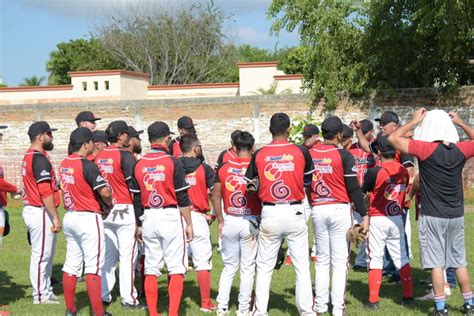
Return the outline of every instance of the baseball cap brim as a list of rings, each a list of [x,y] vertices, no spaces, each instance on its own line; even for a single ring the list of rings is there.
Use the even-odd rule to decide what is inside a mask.
[[[5,129],[9,127],[5,125],[0,125],[0,129]]]

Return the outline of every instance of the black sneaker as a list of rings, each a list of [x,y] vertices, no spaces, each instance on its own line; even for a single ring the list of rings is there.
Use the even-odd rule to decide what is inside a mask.
[[[147,308],[147,306],[139,303],[134,305],[133,304],[123,303],[122,304],[122,309],[127,310],[146,310]]]
[[[412,307],[414,304],[414,299],[412,298],[407,298],[403,297],[402,300],[401,305],[405,307]]]
[[[68,310],[66,310],[65,315],[66,316],[76,316],[76,313],[71,312]]]
[[[358,265],[353,265],[352,268],[354,271],[363,272],[367,272],[367,267],[362,266]]]
[[[102,302],[104,306],[108,306],[111,305],[111,302],[103,301]]]
[[[371,303],[372,302],[367,302],[364,306],[364,308],[371,310],[377,310],[381,307],[379,307],[379,302]]]
[[[463,305],[464,310],[464,314],[462,315],[466,316],[470,315],[474,315],[474,305],[470,304],[467,304],[467,303]]]
[[[433,313],[431,314],[434,316],[448,316],[448,310],[446,309],[440,310],[434,309]]]

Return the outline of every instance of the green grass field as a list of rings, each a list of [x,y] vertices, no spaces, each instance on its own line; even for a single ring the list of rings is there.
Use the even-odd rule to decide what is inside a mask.
[[[0,305],[9,304],[8,310],[14,315],[64,315],[65,305],[33,305],[29,277],[29,263],[30,249],[26,239],[26,230],[21,217],[21,208],[11,208],[10,212],[12,229],[10,235],[4,239],[3,247],[0,251]],[[393,284],[383,283],[381,291],[381,307],[379,311],[371,312],[364,310],[362,305],[367,299],[368,292],[367,281],[367,273],[350,271],[348,285],[348,296],[347,315],[426,315],[432,310],[432,302],[416,302],[413,309],[404,309],[399,305],[402,293],[401,284]],[[294,296],[295,280],[293,266],[283,266],[281,271],[274,271],[270,297],[269,310],[270,315],[297,315]],[[193,271],[186,275],[180,315],[200,315],[199,306],[199,291],[196,281],[196,275]],[[423,295],[426,289],[424,285],[419,284],[419,279],[426,279],[430,274],[421,270],[419,261],[416,223],[412,215],[414,261],[412,262],[415,296]],[[467,213],[466,218],[466,244],[469,261],[474,263],[474,213]],[[60,279],[62,274],[61,270],[65,255],[65,241],[62,232],[59,237],[54,266],[54,277]],[[89,304],[85,287],[85,283],[78,283],[77,292],[77,304],[80,315],[89,315]],[[218,284],[222,263],[218,253],[214,251],[212,278],[212,298],[217,296]],[[458,288],[447,300],[450,307],[450,315],[461,315],[462,300]],[[159,310],[165,315],[168,299],[166,288],[166,276],[162,276],[159,280]],[[113,302],[108,309],[113,315],[147,315],[142,311],[130,312],[123,311],[117,298],[118,293],[116,285]],[[235,312],[238,290],[238,279],[236,279],[231,294],[231,311]],[[216,234],[216,225],[212,224],[212,238],[215,250],[217,241]],[[63,302],[62,291],[62,285],[57,285],[54,291]],[[474,269],[470,266],[471,276],[474,276]]]

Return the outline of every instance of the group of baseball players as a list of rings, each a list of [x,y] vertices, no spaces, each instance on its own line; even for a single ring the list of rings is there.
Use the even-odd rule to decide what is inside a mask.
[[[396,113],[386,110],[378,120],[380,132],[375,137],[373,124],[369,120],[355,121],[346,126],[336,115],[326,118],[319,128],[311,123],[303,129],[303,145],[296,145],[289,141],[291,122],[286,113],[275,113],[270,120],[271,143],[255,150],[255,139],[249,132],[237,130],[231,134],[231,146],[221,153],[213,169],[206,163],[192,118],[185,116],[177,121],[179,136],[175,138],[166,123],[158,121],[149,125],[147,131],[151,151],[142,155],[140,132],[120,120],[111,122],[104,131],[96,130],[98,118],[90,111],[80,112],[76,118],[77,128],[70,135],[68,155],[55,170],[47,153],[53,149],[53,128],[45,121],[34,122],[27,131],[32,144],[24,157],[21,172],[23,180],[23,218],[28,230],[31,245],[30,274],[34,304],[60,304],[51,287],[52,266],[58,232],[63,230],[67,245],[62,281],[67,315],[76,315],[75,291],[78,280],[84,275],[93,316],[110,315],[104,308],[111,302],[117,274],[122,307],[127,310],[146,310],[152,316],[158,315],[158,278],[166,267],[169,303],[168,315],[178,315],[190,256],[192,260],[200,291],[200,311],[228,315],[232,281],[240,266],[240,281],[237,315],[268,315],[272,274],[284,241],[288,246],[288,255],[296,271],[296,306],[300,315],[320,315],[328,312],[331,304],[333,315],[344,315],[350,250],[349,233],[357,223],[361,237],[354,266],[367,268],[369,288],[366,306],[369,310],[378,309],[383,267],[389,259],[399,272],[403,291],[401,304],[409,307],[413,302],[410,239],[407,221],[410,198],[416,197],[421,262],[424,269],[431,269],[435,308],[433,315],[447,315],[444,290],[446,268],[454,268],[464,301],[464,315],[474,315],[473,299],[465,254],[462,179],[462,169],[466,161],[474,155],[474,129],[465,124],[456,113],[421,109],[415,112],[411,121],[402,126]],[[211,301],[212,244],[209,226],[216,218],[218,223],[218,235],[223,265],[216,304]],[[313,222],[314,241],[311,257],[315,263],[314,294],[310,273],[308,218]],[[142,266],[143,289],[135,289],[136,266]],[[0,177],[0,190],[15,193],[20,191]],[[471,140],[460,142],[455,125],[463,129]],[[61,221],[58,211],[61,195],[66,213]],[[144,290],[146,306],[138,302],[139,293]],[[0,205],[6,206],[4,195],[0,195]],[[415,171],[415,156],[419,172]],[[358,141],[353,144],[354,132]]]

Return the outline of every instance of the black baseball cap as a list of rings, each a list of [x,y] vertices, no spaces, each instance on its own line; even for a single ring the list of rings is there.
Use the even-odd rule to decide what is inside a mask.
[[[319,129],[316,125],[312,124],[309,124],[304,127],[302,135],[303,134],[305,136],[312,136],[316,134],[319,134]]]
[[[28,135],[31,137],[33,137],[43,133],[57,131],[57,129],[53,128],[51,128],[49,124],[47,122],[43,121],[37,121],[39,122],[35,122],[29,127],[28,131]]]
[[[381,126],[384,126],[392,122],[398,125],[399,123],[399,118],[397,114],[395,112],[391,111],[385,111],[381,116],[380,118],[375,119],[375,121],[378,121]]]
[[[5,129],[9,127],[5,125],[0,125],[0,129]]]
[[[148,133],[149,139],[155,139],[170,135],[170,134],[174,134],[174,133],[170,131],[169,126],[164,122],[160,121],[156,121],[149,126],[147,131]]]
[[[103,143],[107,144],[108,142],[106,134],[104,131],[97,130],[93,132],[93,142],[96,143],[102,142]]]
[[[133,137],[138,139],[140,140],[142,139],[138,136],[143,133],[144,133],[144,130],[141,130],[137,131],[133,126],[129,126],[128,128],[129,132],[129,136],[132,138]]]
[[[367,119],[364,119],[359,122],[361,130],[364,134],[368,133],[369,131],[374,130],[374,127],[371,121]]]
[[[179,118],[177,122],[177,124],[178,128],[191,129],[193,129],[195,126],[193,122],[192,118],[191,118],[187,116],[182,116],[184,117]]]
[[[90,111],[82,111],[84,112],[80,112],[76,117],[75,120],[78,126],[81,122],[87,121],[90,122],[94,122],[98,120],[101,120],[101,118],[96,118],[92,112]]]
[[[326,118],[321,125],[321,129],[324,137],[330,137],[330,138],[335,136],[339,133],[342,133],[343,129],[343,124],[340,118],[336,116],[333,116]]]
[[[78,127],[71,133],[70,138],[70,143],[73,144],[81,144],[88,141],[93,140],[94,137],[92,132],[87,128],[83,127]]]
[[[354,134],[354,132],[352,128],[346,124],[343,124],[342,136],[345,138],[352,138]]]
[[[382,133],[379,133],[377,136],[376,140],[377,144],[377,148],[380,152],[385,153],[395,153],[396,151],[396,149],[389,143],[388,139],[388,135],[382,135]]]
[[[106,132],[107,138],[114,137],[116,137],[123,133],[129,134],[128,126],[126,122],[122,120],[117,120],[119,121],[114,121],[109,124],[105,132]]]

